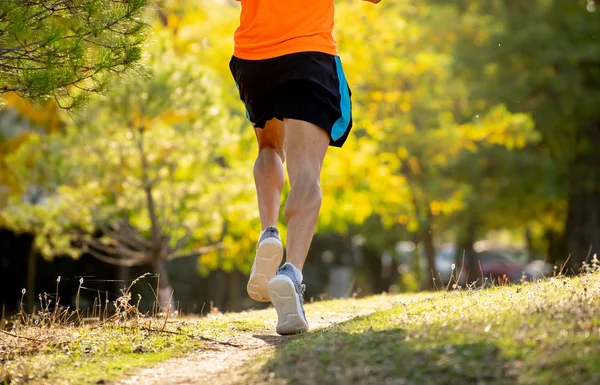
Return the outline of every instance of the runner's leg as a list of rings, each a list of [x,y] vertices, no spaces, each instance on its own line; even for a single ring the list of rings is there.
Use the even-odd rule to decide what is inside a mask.
[[[286,248],[287,252],[286,261],[291,263],[300,270],[302,270],[315,230],[322,199],[320,184],[320,176],[322,164],[330,142],[330,137],[323,129],[305,121],[290,119],[285,119],[287,168],[291,189],[285,207],[284,215],[288,226]]]

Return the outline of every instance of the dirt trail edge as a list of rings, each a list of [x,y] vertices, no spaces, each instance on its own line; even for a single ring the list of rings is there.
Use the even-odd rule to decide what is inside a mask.
[[[220,384],[229,385],[252,382],[260,382],[260,379],[247,378],[249,368],[254,366],[257,356],[290,341],[295,337],[289,336],[280,336],[275,333],[276,317],[276,312],[272,308],[266,310],[228,315],[223,315],[224,319],[240,320],[242,317],[253,318],[253,314],[271,315],[265,323],[270,332],[251,330],[239,332],[232,338],[226,341],[237,346],[213,345],[207,350],[201,350],[179,358],[167,360],[155,366],[140,369],[128,374],[119,381],[110,383],[114,385],[131,385],[135,384],[156,385],[165,385]],[[336,301],[336,306],[330,307],[315,303],[306,306],[307,317],[312,330],[324,328],[349,320],[353,318],[389,308],[395,304],[394,298],[391,296],[386,299],[381,297],[375,301],[369,301],[369,299]]]

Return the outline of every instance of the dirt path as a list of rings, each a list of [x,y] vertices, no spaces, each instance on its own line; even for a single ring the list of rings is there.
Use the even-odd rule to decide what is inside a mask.
[[[276,315],[272,308],[273,320],[268,322],[269,330],[273,330],[272,334],[257,334],[253,331],[241,332],[226,342],[239,346],[213,345],[213,350],[204,350],[192,353],[184,357],[168,360],[153,367],[141,369],[131,374],[113,385],[131,385],[135,384],[156,385],[185,385],[200,384],[204,385],[215,384],[224,385],[245,384],[262,380],[255,378],[247,378],[247,368],[257,356],[280,345],[288,342],[295,337],[287,336],[280,336],[275,333]],[[309,304],[306,310],[312,330],[323,328],[387,307],[378,306],[367,310],[363,308],[347,309],[347,312],[333,312],[322,309],[311,309]]]

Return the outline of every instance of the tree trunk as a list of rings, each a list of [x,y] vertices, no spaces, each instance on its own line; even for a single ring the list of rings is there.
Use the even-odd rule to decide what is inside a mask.
[[[129,266],[119,265],[117,267],[117,285],[119,290],[124,288],[125,287],[129,286],[130,275],[129,274]]]
[[[229,273],[229,309],[227,310],[234,311],[240,311],[240,303],[239,272],[235,269]]]
[[[396,254],[392,252],[392,261],[391,268],[390,281],[388,291],[392,292],[392,288],[393,289],[397,291],[398,289],[398,284],[400,277],[399,266],[399,262],[395,255]]]
[[[380,258],[381,269],[381,274],[380,278],[381,282],[381,292],[391,292],[391,290],[395,290],[398,282],[398,262],[394,252],[385,250]],[[349,289],[345,287],[344,291],[346,292]]]
[[[168,311],[172,313],[177,310],[175,304],[175,300],[172,287],[170,281],[168,273],[166,267],[165,259],[160,257],[153,260],[153,267],[154,273],[159,276],[159,287],[157,292],[159,305],[162,311]]]
[[[415,246],[414,250],[412,254],[411,263],[411,270],[414,272],[416,279],[420,286],[419,289],[421,288],[423,281],[421,266],[420,257],[420,244],[417,233],[413,233],[413,242]]]
[[[433,216],[429,207],[428,201],[423,204],[425,213],[421,209],[420,205],[413,190],[412,194],[413,196],[413,206],[415,210],[415,215],[419,222],[419,236],[420,240],[417,244],[422,243],[424,248],[425,255],[427,263],[427,272],[420,282],[422,287],[426,289],[430,289],[434,288],[434,279],[437,275],[437,270],[435,264],[435,251],[433,239],[433,230],[432,226],[433,220]]]
[[[31,244],[28,257],[27,272],[27,310],[32,313],[36,299],[35,292],[36,288],[35,287],[37,267],[37,258],[35,246],[32,240]]]
[[[162,310],[172,312],[176,311],[175,302],[173,291],[166,268],[167,239],[165,238],[160,225],[153,193],[153,184],[149,179],[148,173],[150,168],[145,152],[144,141],[144,137],[145,131],[143,127],[139,129],[138,146],[142,171],[142,177],[143,189],[146,196],[146,203],[151,226],[152,260],[154,271],[159,277],[158,304]]]
[[[569,195],[569,207],[566,228],[566,251],[570,257],[568,266],[571,273],[577,273],[581,267],[583,262],[590,260],[594,254],[600,254],[600,188],[595,192],[584,191],[577,189],[572,189]]]
[[[477,280],[478,276],[483,282],[484,278],[481,274],[479,263],[474,248],[474,243],[476,242],[477,222],[475,217],[471,216],[469,220],[467,231],[467,238],[468,246],[466,250],[466,258],[470,267],[467,276],[468,280],[467,282],[471,283]]]
[[[530,227],[526,227],[524,231],[524,233],[526,244],[526,248],[528,260],[530,262],[534,260],[535,255],[533,243],[533,235]]]
[[[435,257],[435,252],[433,231],[432,220],[433,222],[433,217],[429,209],[427,215],[427,220],[423,227],[422,236],[423,243],[428,269],[428,273],[427,275],[429,282],[426,282],[425,287],[429,287],[432,288],[438,286],[439,278],[437,272]]]
[[[365,267],[369,274],[369,279],[371,287],[370,294],[376,294],[385,291],[385,287],[382,283],[382,272],[381,253],[377,248],[367,243],[364,244],[362,249],[364,258],[363,262]],[[365,290],[365,295],[368,291],[370,290]]]
[[[209,277],[210,283],[210,290],[208,294],[213,307],[220,309],[224,309],[227,300],[226,296],[228,288],[228,284],[226,274],[221,270],[212,271]]]
[[[475,254],[474,245],[476,238],[477,223],[472,213],[469,213],[465,230],[459,233],[457,245],[456,266],[455,274],[461,274],[460,279],[460,284],[469,284],[473,282],[481,275],[478,261]]]
[[[565,239],[564,234],[554,230],[546,230],[544,236],[546,240],[547,246],[547,250],[548,262],[556,266],[562,265],[564,262],[566,257],[565,246]]]
[[[586,142],[588,150],[585,152],[581,151],[577,154],[569,168],[569,174],[570,186],[568,200],[568,212],[565,229],[566,247],[566,253],[570,255],[568,267],[571,273],[577,273],[581,267],[583,262],[589,259],[595,254],[600,254],[600,157],[597,153],[597,149],[600,148],[600,122],[596,122],[581,129],[580,140]]]

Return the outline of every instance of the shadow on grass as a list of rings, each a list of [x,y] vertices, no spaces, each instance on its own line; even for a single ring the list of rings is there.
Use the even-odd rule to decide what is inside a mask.
[[[425,384],[429,385],[478,384],[515,384],[516,379],[511,369],[512,365],[501,358],[500,349],[490,343],[453,343],[437,342],[426,338],[417,340],[409,339],[403,329],[397,328],[376,331],[371,329],[360,332],[346,332],[343,323],[329,328],[308,333],[293,337],[283,337],[260,335],[254,336],[276,346],[275,356],[262,368],[266,380],[282,380],[290,384]]]

